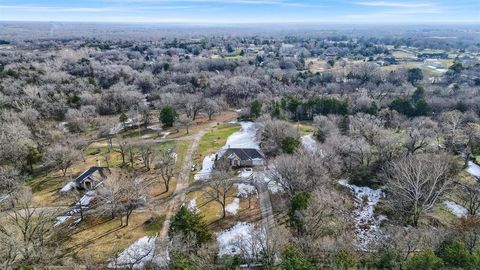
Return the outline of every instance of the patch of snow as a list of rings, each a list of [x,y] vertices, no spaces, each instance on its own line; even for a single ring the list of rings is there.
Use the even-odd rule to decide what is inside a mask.
[[[217,153],[219,157],[224,153],[226,149],[231,148],[251,148],[260,149],[259,144],[256,135],[257,130],[254,122],[240,122],[241,127],[240,130],[234,133],[228,137],[225,145]],[[197,173],[194,177],[195,180],[204,180],[209,178],[214,166],[214,163],[216,155],[212,154],[204,158],[201,171]]]
[[[248,257],[252,257],[260,252],[262,244],[262,241],[266,241],[261,229],[255,228],[253,224],[243,222],[239,222],[231,228],[217,233],[217,241],[219,245],[219,256],[228,255],[230,256],[241,255]]]
[[[114,135],[117,134],[123,130],[124,125],[122,123],[118,123],[109,130],[110,135]],[[125,123],[125,126],[131,126],[133,122],[133,119],[130,118],[129,117]]]
[[[202,164],[202,168],[194,177],[195,180],[202,180],[207,179],[209,178],[214,166],[215,154],[213,154],[205,157]]]
[[[468,166],[467,171],[473,176],[479,179],[480,179],[480,166],[471,161],[468,161]]]
[[[451,213],[458,217],[463,217],[467,215],[468,211],[466,208],[454,202],[449,200],[445,200],[443,203]]]
[[[304,148],[312,153],[316,153],[318,152],[323,157],[324,155],[322,149],[320,149],[319,144],[313,137],[313,135],[309,134],[311,135],[306,135],[301,137],[301,142]]]
[[[123,126],[120,122],[119,124],[117,124],[110,129],[109,132],[110,135],[114,135],[119,133],[123,128]]]
[[[70,216],[58,216],[57,218],[56,216],[56,220],[57,222],[52,226],[55,227],[56,227],[62,224],[70,218],[72,217]]]
[[[61,192],[67,192],[75,188],[76,187],[76,183],[73,181],[70,182],[63,187],[60,191]]]
[[[317,143],[314,139],[312,135],[310,134],[311,135],[306,135],[301,137],[301,142],[304,148],[308,149],[306,150],[316,151],[317,147]]]
[[[232,202],[225,207],[226,212],[233,214],[231,215],[236,215],[240,206],[240,202],[239,198],[234,198]]]
[[[361,250],[368,251],[369,249],[369,245],[377,241],[382,237],[382,233],[380,227],[381,222],[387,218],[384,216],[379,216],[377,218],[374,214],[375,207],[384,195],[384,193],[382,189],[375,190],[368,187],[360,187],[350,184],[345,180],[340,180],[339,184],[349,189],[353,192],[355,197],[354,202],[355,206],[354,215],[356,239],[356,244]]]
[[[266,183],[269,191],[274,194],[284,192],[283,188],[276,182],[271,179],[271,175],[272,171],[270,171],[275,169],[273,168],[269,169],[271,170],[266,170],[263,172],[259,172],[255,174],[255,179],[256,181],[260,181]]]
[[[250,194],[254,194],[256,193],[256,189],[255,186],[246,184],[237,184],[237,196],[244,198],[247,198]]]
[[[62,122],[59,124],[59,128],[64,132],[68,132],[67,124],[69,123],[65,122]]]
[[[189,203],[188,206],[188,210],[192,212],[197,213],[200,211],[197,207],[196,199],[192,199]]]
[[[168,132],[163,132],[160,134],[164,135],[162,137],[162,139],[166,139],[167,137],[170,133],[171,132],[166,131]]]
[[[95,191],[93,190],[89,190],[91,191],[87,191],[80,199],[78,203],[77,201],[77,205],[80,204],[83,206],[88,206],[92,200],[93,200],[95,196]]]
[[[239,174],[238,177],[245,178],[247,178],[253,175],[253,170],[249,169],[250,170],[244,169],[242,169]]]
[[[149,129],[155,131],[159,131],[163,130],[162,125],[160,124],[153,124],[155,125],[151,125],[147,127]]]
[[[145,264],[153,259],[154,255],[156,237],[150,237],[146,236],[139,239],[118,255],[116,259],[111,260],[107,267],[112,268],[118,268],[125,269],[123,268],[136,269],[143,269]]]
[[[256,137],[257,129],[254,122],[238,122],[241,126],[240,130],[234,133],[228,137],[225,145],[222,149],[235,148],[249,148],[260,149],[258,141]]]

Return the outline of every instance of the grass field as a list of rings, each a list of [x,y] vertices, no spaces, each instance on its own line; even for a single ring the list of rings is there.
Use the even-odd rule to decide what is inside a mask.
[[[198,151],[197,155],[195,159],[196,161],[200,161],[206,156],[210,154],[214,153],[224,146],[226,142],[228,137],[240,129],[240,125],[236,124],[227,123],[221,124],[214,127],[209,130],[201,139],[199,144]]]
[[[103,218],[88,216],[80,226],[70,235],[70,239],[65,246],[71,253],[80,258],[87,258],[93,262],[102,263],[120,252],[140,238],[146,235],[154,235],[162,228],[164,220],[164,216],[160,216],[150,213],[133,213],[130,218],[129,222],[129,226],[120,226],[119,218],[111,219],[107,217]]]
[[[198,190],[188,194],[187,199],[187,203],[191,200],[195,199],[197,208],[204,219],[212,230],[216,231],[229,228],[239,221],[248,222],[258,222],[261,218],[261,213],[257,195],[251,195],[250,206],[247,198],[241,198],[240,201],[239,208],[236,215],[227,212],[226,218],[221,219],[222,213],[222,209],[220,204],[214,201],[209,200],[204,194],[205,190]],[[231,190],[227,199],[227,204],[231,203],[236,195],[236,188]]]

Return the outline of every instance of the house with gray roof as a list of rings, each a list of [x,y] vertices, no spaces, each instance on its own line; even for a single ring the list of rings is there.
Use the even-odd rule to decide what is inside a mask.
[[[257,149],[251,148],[230,148],[223,150],[225,151],[216,155],[216,161],[226,160],[230,166],[238,168],[241,167],[250,167],[261,166],[265,165],[265,158],[263,154]]]

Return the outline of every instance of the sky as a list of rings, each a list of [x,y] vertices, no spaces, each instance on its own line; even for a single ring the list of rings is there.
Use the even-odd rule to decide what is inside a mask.
[[[480,0],[410,0],[400,1],[386,0],[382,1],[368,0],[237,0],[0,0],[0,21],[31,21],[94,22],[138,23],[174,23],[197,24],[240,24],[257,23],[340,24],[420,24],[459,23],[480,24]]]

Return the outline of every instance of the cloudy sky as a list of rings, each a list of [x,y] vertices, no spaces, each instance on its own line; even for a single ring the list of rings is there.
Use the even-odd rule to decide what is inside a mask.
[[[0,0],[0,21],[48,21],[147,23],[197,23],[220,24],[255,23],[357,23],[377,23],[381,24],[390,23],[398,24],[439,23],[480,23],[480,0],[414,0],[398,1],[388,0],[382,1],[364,0],[227,0]]]

